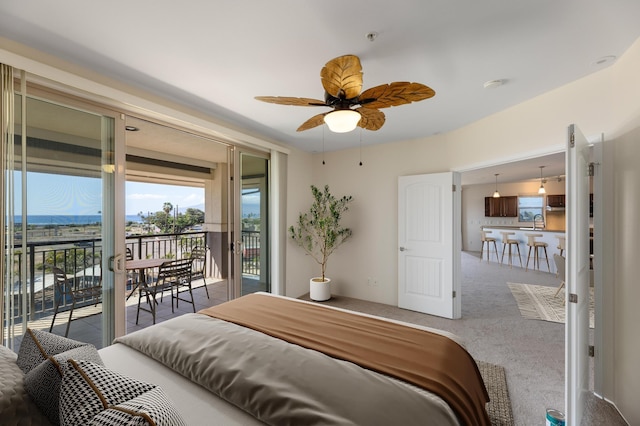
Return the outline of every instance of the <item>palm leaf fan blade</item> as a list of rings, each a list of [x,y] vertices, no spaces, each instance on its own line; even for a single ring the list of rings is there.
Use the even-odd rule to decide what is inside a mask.
[[[271,96],[256,96],[255,99],[264,102],[284,105],[303,106],[327,106],[324,101],[310,98],[289,97]]]
[[[376,109],[368,108],[361,108],[354,109],[362,116],[357,125],[362,128],[367,130],[374,131],[378,130],[384,125],[385,121],[385,115],[380,111]]]
[[[333,59],[326,64],[322,69],[320,74],[322,85],[326,92],[330,95],[337,98],[351,99],[357,97],[362,89],[362,67],[359,58],[353,55],[344,55]]]
[[[383,108],[402,105],[427,99],[435,96],[435,91],[429,87],[421,83],[401,82],[395,82],[393,83],[380,85],[366,90],[360,95],[360,99],[364,108]]]
[[[324,116],[327,114],[325,113],[321,114],[319,114],[312,117],[306,121],[301,125],[299,127],[297,130],[299,132],[311,129],[320,125],[324,124]]]

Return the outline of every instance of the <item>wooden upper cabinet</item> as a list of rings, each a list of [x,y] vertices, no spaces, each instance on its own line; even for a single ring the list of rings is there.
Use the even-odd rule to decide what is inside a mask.
[[[547,206],[552,207],[565,207],[565,195],[547,195]]]
[[[518,207],[517,196],[504,196],[499,198],[485,197],[485,217],[518,217]]]

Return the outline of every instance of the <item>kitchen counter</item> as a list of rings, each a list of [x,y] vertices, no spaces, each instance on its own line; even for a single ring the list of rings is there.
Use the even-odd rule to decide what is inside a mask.
[[[527,244],[528,239],[526,234],[542,234],[536,240],[548,243],[547,252],[551,273],[556,273],[556,269],[553,254],[559,253],[557,237],[564,236],[565,230],[537,229],[530,227],[506,226],[482,226],[482,230],[493,232],[489,235],[496,238],[498,244],[499,258],[501,258],[502,252],[502,236],[501,232],[515,232],[508,237],[519,241],[519,245],[523,267],[527,266],[526,265],[529,248]],[[543,252],[540,252],[541,257],[540,262],[540,271],[548,272]],[[534,257],[533,250],[529,262],[529,270],[533,269]],[[513,259],[513,265],[519,267],[520,264],[517,259]],[[508,264],[507,255],[508,251],[505,251],[505,256],[504,263]]]
[[[493,225],[486,225],[481,227],[484,230],[498,229],[501,230],[518,230],[534,232],[546,232],[561,233],[565,233],[565,229],[536,228],[534,231],[533,227],[527,227],[511,226],[503,225],[505,226]]]

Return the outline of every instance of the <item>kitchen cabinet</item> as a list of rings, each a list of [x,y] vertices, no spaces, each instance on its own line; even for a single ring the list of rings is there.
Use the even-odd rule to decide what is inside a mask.
[[[565,207],[565,195],[547,195],[547,206],[550,207]]]
[[[518,205],[517,196],[503,196],[498,198],[489,197],[485,197],[485,217],[518,217]]]

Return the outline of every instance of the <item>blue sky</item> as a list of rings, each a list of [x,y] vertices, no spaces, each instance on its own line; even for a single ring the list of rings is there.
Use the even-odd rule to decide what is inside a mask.
[[[204,189],[202,188],[154,184],[134,182],[126,182],[126,215],[135,215],[142,211],[146,215],[150,212],[154,213],[161,210],[165,202],[171,203],[175,208],[178,207],[182,211],[189,207],[196,207],[204,210]]]
[[[94,215],[100,213],[102,200],[101,189],[101,180],[94,178],[67,176],[54,174],[28,173],[27,203],[29,214],[34,215]],[[178,206],[180,210],[190,207],[196,207],[203,208],[204,200],[204,189],[200,188],[132,182],[126,182],[126,215],[137,215],[141,210],[145,215],[149,212],[154,213],[161,210],[165,202],[170,202],[174,207]],[[15,174],[16,193],[20,193],[21,179],[19,174]],[[16,214],[21,214],[21,200],[15,199]]]
[[[29,215],[96,215],[101,211],[101,180],[94,178],[37,173],[28,173],[27,203]],[[140,211],[145,214],[161,211],[165,201],[182,210],[191,207],[195,207],[204,210],[204,188],[133,182],[126,182],[126,215],[137,215]],[[260,201],[260,196],[254,193],[243,197],[243,203],[249,211],[249,205],[258,205]],[[20,173],[14,174],[16,193],[20,193],[21,182]],[[15,199],[16,215],[21,213],[21,200]]]

